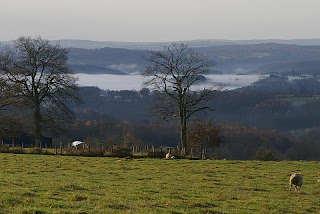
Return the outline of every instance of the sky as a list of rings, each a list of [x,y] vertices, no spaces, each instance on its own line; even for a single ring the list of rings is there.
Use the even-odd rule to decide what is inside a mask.
[[[203,39],[221,39],[238,40],[261,39],[301,39],[320,38],[320,28],[319,24],[320,16],[320,0],[0,0],[0,41],[14,40],[20,36],[41,36],[49,40],[64,39],[77,39],[103,41],[157,42],[162,41],[177,41]]]

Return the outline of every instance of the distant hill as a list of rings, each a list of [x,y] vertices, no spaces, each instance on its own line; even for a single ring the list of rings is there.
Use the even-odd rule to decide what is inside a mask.
[[[119,48],[141,50],[161,50],[164,45],[168,45],[174,42],[179,43],[185,43],[194,48],[201,47],[223,46],[228,45],[247,45],[269,43],[285,44],[304,45],[320,45],[320,39],[302,39],[284,40],[276,39],[254,40],[234,40],[212,39],[206,39],[208,40],[202,39],[204,40],[195,40],[179,41],[157,42],[132,42],[110,41],[101,41],[79,40],[56,40],[53,42],[59,42],[63,46],[69,48],[77,48],[92,49],[108,47],[113,48]]]
[[[82,71],[86,70],[90,70],[90,73],[103,73],[107,72],[115,74],[121,74],[138,72],[142,70],[146,66],[146,62],[143,57],[147,56],[148,52],[144,50],[134,50],[115,48],[88,49],[71,48],[67,50],[69,50],[69,64],[75,68],[75,73],[82,68]],[[92,69],[97,68],[96,72],[88,67],[91,67]],[[87,66],[86,68],[83,66]],[[109,69],[108,71],[105,69]]]
[[[222,46],[229,45],[250,45],[257,44],[272,43],[294,45],[320,45],[320,39],[294,39],[290,40],[272,39],[243,40],[235,40],[213,39],[190,40],[184,41],[179,41],[157,42],[134,42],[112,41],[101,41],[83,40],[79,40],[68,39],[64,40],[54,40],[51,42],[59,43],[63,46],[67,48],[75,48],[92,49],[96,49],[108,47],[113,48],[120,48],[138,50],[161,50],[164,45],[168,45],[174,42],[179,43],[186,43],[192,48],[203,47]],[[0,41],[0,45],[5,44],[12,43],[12,41]]]
[[[313,74],[317,73],[317,61],[320,60],[320,46],[308,46],[290,45],[269,43],[267,44],[245,45],[230,45],[201,48],[195,48],[195,50],[207,56],[216,62],[216,66],[212,67],[213,73],[276,73],[278,67],[278,71],[282,73],[282,70],[287,71],[296,71],[301,74],[304,72],[312,72]],[[117,71],[121,71],[125,73],[132,73],[140,71],[144,69],[148,62],[143,59],[150,54],[145,50],[134,50],[118,48],[84,49],[73,48],[69,48],[69,61],[70,65],[80,65],[95,66],[112,69]],[[297,69],[294,68],[298,65]]]
[[[187,43],[197,51],[207,56],[217,63],[212,69],[212,73],[238,74],[255,73],[259,74],[280,73],[282,74],[295,72],[298,74],[320,74],[318,70],[320,58],[320,39],[314,39],[310,40],[205,40],[183,41]],[[89,73],[132,74],[143,70],[148,63],[143,59],[149,55],[148,49],[158,50],[162,48],[163,45],[170,43],[146,43],[124,42],[103,42],[76,40],[58,40],[64,46],[69,46],[69,63],[72,67],[74,72]],[[288,44],[267,43],[259,44],[262,42],[269,42],[288,43]],[[75,48],[70,46],[81,46],[87,48]],[[304,45],[289,44],[289,43],[308,44]],[[107,45],[111,47],[102,47]],[[120,46],[125,48],[119,48]]]
[[[74,73],[78,73],[95,74],[107,74],[122,75],[126,75],[127,73],[117,70],[111,69],[106,67],[90,65],[70,65],[70,67],[73,72]]]
[[[225,73],[260,73],[260,71],[256,71],[261,67],[269,64],[280,63],[290,63],[306,61],[315,61],[320,60],[320,46],[311,46],[289,45],[282,44],[266,43],[268,44],[244,45],[235,45],[221,46],[202,48],[196,48],[196,50],[206,55],[210,58],[216,61],[216,65],[215,69],[223,71]],[[266,69],[264,73],[268,73]],[[308,67],[305,69],[308,70]],[[304,65],[308,66],[307,64]]]
[[[320,60],[318,61],[308,61],[288,62],[276,63],[264,65],[257,69],[254,73],[265,74],[271,74],[292,75],[300,75],[304,74],[315,75],[320,75]]]

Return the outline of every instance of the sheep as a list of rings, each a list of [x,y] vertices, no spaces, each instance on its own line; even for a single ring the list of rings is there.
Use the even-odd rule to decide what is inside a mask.
[[[170,152],[166,154],[166,159],[171,159],[172,158],[172,154]]]
[[[175,159],[175,156],[171,156],[171,159]]]
[[[290,176],[289,183],[290,187],[289,191],[291,191],[292,186],[294,186],[296,191],[299,191],[303,183],[303,178],[301,173],[294,173]]]

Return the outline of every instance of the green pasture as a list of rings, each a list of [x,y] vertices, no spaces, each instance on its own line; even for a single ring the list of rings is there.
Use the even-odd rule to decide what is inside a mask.
[[[316,181],[320,178],[319,162],[274,162],[211,160],[171,160],[143,158],[139,159],[125,159],[115,158],[18,154],[10,154],[0,153],[0,213],[100,213],[241,213],[318,213],[320,209],[320,184]],[[304,177],[304,183],[300,192],[288,191],[288,180],[292,172],[301,172]]]

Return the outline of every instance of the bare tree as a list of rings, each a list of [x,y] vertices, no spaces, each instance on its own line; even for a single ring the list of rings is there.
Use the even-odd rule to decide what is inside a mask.
[[[192,50],[185,44],[173,44],[164,48],[164,51],[160,52],[151,52],[149,57],[146,59],[150,64],[141,74],[148,79],[143,84],[156,92],[158,96],[153,107],[155,113],[163,120],[167,120],[174,117],[179,118],[180,126],[180,143],[183,148],[187,148],[187,126],[190,119],[194,114],[208,110],[214,110],[205,104],[207,101],[212,98],[215,91],[211,89],[193,90],[192,88],[195,84],[203,79],[205,74],[209,73],[209,68],[215,64],[212,61],[207,59],[206,57]]]
[[[34,133],[36,141],[36,146],[41,146],[40,143],[43,132],[47,125],[52,126],[52,123],[56,123],[71,118],[73,114],[70,108],[70,104],[78,100],[77,91],[76,79],[71,76],[71,72],[67,64],[67,56],[68,52],[58,44],[52,44],[48,41],[39,37],[34,39],[30,37],[20,37],[15,41],[13,46],[7,47],[0,55],[0,70],[2,79],[6,82],[7,91],[11,91],[15,100],[20,100],[25,107],[32,109],[33,115]]]

